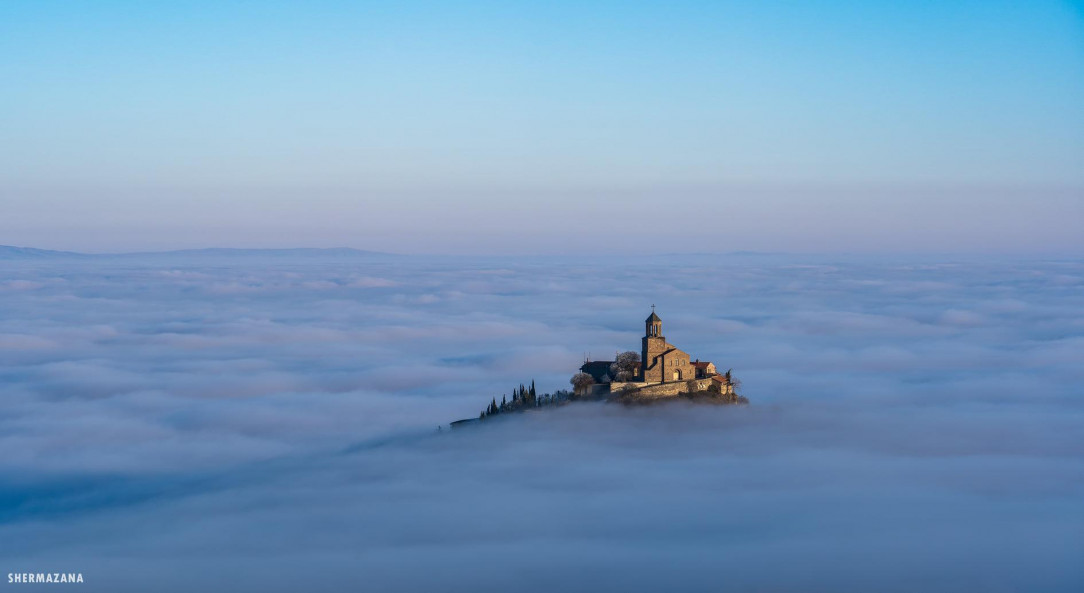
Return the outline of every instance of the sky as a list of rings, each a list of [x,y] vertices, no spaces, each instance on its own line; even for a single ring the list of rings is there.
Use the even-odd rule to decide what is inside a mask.
[[[624,590],[869,592],[1080,591],[1084,582],[1084,314],[1082,261],[762,256],[619,258],[300,257],[200,254],[108,258],[11,258],[0,262],[0,576],[10,572],[82,572],[85,591],[276,591],[321,590],[520,592]],[[447,431],[447,422],[470,416],[532,378],[541,392],[564,388],[587,352],[598,360],[637,347],[654,302],[668,342],[734,373],[750,406],[634,407],[589,402],[489,422],[475,430]]]
[[[211,247],[347,247],[404,253],[615,254],[704,251],[1078,253],[1084,245],[1075,224],[1084,216],[1084,15],[1079,2],[1026,2],[551,2],[361,2],[7,2],[0,6],[0,244],[95,252]]]

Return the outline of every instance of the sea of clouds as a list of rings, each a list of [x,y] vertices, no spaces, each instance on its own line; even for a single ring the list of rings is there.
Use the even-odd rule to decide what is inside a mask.
[[[14,257],[0,260],[0,577],[23,572],[82,572],[86,591],[876,591],[1084,591],[1084,261],[1071,259],[851,258],[744,255],[619,258],[444,258],[342,254],[198,254],[129,257]],[[541,392],[564,388],[585,355],[608,360],[616,350],[637,350],[651,303],[657,305],[668,341],[740,378],[750,407],[577,405],[507,418],[452,433],[448,421],[475,416],[490,400],[533,378]]]

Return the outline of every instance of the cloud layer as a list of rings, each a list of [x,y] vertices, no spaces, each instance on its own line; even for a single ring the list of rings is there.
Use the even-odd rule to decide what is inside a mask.
[[[0,570],[83,571],[88,590],[290,590],[331,587],[389,591],[681,590],[944,591],[1078,590],[1084,582],[1084,391],[1084,261],[933,261],[696,256],[637,259],[378,258],[356,260],[187,258],[0,262]],[[655,302],[670,341],[737,374],[754,406],[743,408],[577,406],[495,422],[477,430],[436,433],[437,425],[476,414],[486,401],[533,377],[543,391],[563,387],[586,352],[599,359],[638,346],[642,320]]]

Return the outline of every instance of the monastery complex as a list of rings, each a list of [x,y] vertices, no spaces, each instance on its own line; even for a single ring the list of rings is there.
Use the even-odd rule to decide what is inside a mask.
[[[690,354],[669,343],[663,335],[661,318],[655,313],[653,305],[651,314],[645,321],[645,334],[642,338],[640,359],[638,363],[628,357],[624,359],[619,354],[616,361],[596,361],[586,360],[580,368],[581,373],[589,375],[593,384],[582,378],[575,387],[578,395],[590,395],[619,394],[628,399],[654,399],[671,396],[700,394],[736,398],[734,387],[729,371],[720,375],[714,363],[691,358]]]

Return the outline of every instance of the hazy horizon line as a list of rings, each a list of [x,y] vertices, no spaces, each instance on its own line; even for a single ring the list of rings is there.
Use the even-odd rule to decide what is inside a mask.
[[[130,251],[102,251],[63,249],[0,244],[0,259],[31,259],[37,257],[78,257],[95,258],[153,256],[169,256],[288,255],[377,257],[498,258],[565,258],[578,257],[606,259],[628,257],[654,257],[658,258],[723,256],[732,257],[909,257],[921,258],[961,257],[982,259],[1004,257],[1031,259],[1053,258],[1074,260],[1084,258],[1084,254],[1071,252],[1014,250],[998,251],[910,251],[906,250],[852,251],[839,250],[803,251],[770,250],[682,251],[671,251],[659,253],[641,252],[619,253],[604,251],[586,253],[533,251],[529,253],[459,252],[402,252],[346,246],[295,246],[285,247],[267,246],[251,247],[225,246],[183,247],[171,249],[134,249]]]

